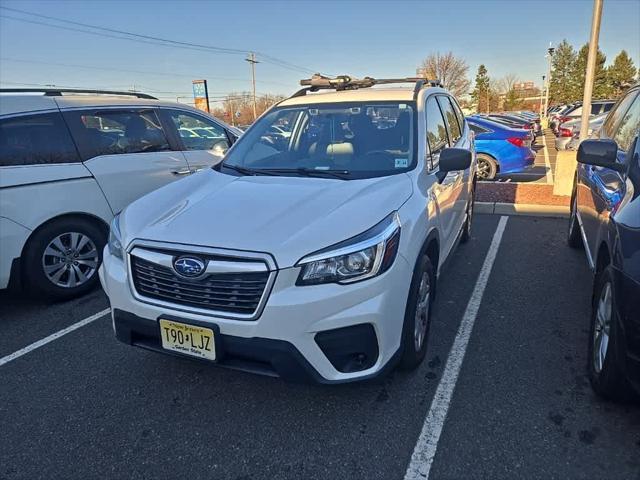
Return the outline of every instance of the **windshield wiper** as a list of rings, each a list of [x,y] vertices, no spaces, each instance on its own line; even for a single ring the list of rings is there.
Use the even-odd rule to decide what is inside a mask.
[[[303,167],[297,168],[280,168],[258,169],[260,171],[267,171],[274,174],[279,174],[296,173],[305,176],[313,177],[314,176],[327,176],[343,180],[347,180],[346,177],[350,175],[350,171],[341,169],[315,169]]]
[[[272,173],[263,169],[253,169],[230,164],[223,163],[220,164],[221,167],[228,168],[244,175],[254,176],[257,175],[276,175],[276,173]]]

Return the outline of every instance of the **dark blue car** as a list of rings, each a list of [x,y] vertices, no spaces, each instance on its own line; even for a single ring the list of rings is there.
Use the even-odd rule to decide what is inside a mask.
[[[475,145],[478,161],[478,178],[482,180],[492,180],[499,174],[516,173],[522,172],[529,168],[535,162],[535,154],[531,148],[531,134],[529,130],[511,128],[505,125],[477,116],[469,116],[467,119],[471,129],[475,132]]]
[[[571,202],[571,213],[568,236],[569,246],[576,248],[584,245],[588,262],[594,273],[590,336],[588,344],[588,372],[594,390],[601,395],[613,399],[627,399],[633,391],[640,394],[640,143],[638,139],[640,128],[640,84],[630,90],[614,107],[594,140],[585,140],[580,144],[577,155],[578,163]]]

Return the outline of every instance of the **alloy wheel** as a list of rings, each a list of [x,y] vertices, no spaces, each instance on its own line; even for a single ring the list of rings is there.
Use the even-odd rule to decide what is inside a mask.
[[[488,160],[487,160],[483,158],[479,158],[478,160],[477,171],[478,177],[481,179],[486,179],[490,177],[491,171],[491,166]]]
[[[42,255],[42,267],[47,278],[56,286],[66,288],[78,287],[86,282],[96,273],[99,262],[99,253],[93,241],[86,235],[76,232],[68,232],[57,236],[48,244]]]
[[[430,304],[431,284],[428,272],[423,272],[418,291],[418,301],[416,307],[414,337],[414,345],[416,352],[422,348],[426,335],[428,327],[430,308]]]
[[[593,365],[596,373],[600,373],[603,368],[609,344],[612,313],[612,292],[611,283],[607,282],[603,287],[598,301],[595,319],[595,326],[593,336]]]

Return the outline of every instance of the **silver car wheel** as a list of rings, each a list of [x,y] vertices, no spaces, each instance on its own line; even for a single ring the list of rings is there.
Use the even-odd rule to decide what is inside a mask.
[[[56,286],[66,288],[78,287],[86,282],[96,273],[99,262],[98,250],[89,236],[77,232],[68,232],[58,236],[49,243],[42,255],[42,267],[47,278]]]
[[[612,292],[611,283],[607,282],[603,287],[598,301],[595,319],[595,324],[593,336],[593,365],[596,373],[600,373],[604,365],[609,343],[612,312]]]
[[[414,337],[414,344],[416,352],[420,351],[424,343],[428,327],[430,308],[430,295],[431,291],[430,278],[429,273],[423,272],[418,291],[418,301],[416,307]]]

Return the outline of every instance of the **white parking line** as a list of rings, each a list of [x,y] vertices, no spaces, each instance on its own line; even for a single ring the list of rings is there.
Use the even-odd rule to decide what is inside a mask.
[[[502,216],[495,232],[488,252],[485,259],[450,351],[442,377],[438,386],[415,447],[405,475],[405,480],[423,480],[428,479],[430,470],[435,457],[438,443],[446,418],[457,380],[482,299],[502,238],[509,217]]]
[[[0,367],[20,357],[57,339],[73,331],[97,320],[106,315],[110,312],[110,307],[69,326],[44,338],[33,343],[4,357],[0,358]]]
[[[551,166],[549,160],[549,155],[546,140],[544,132],[542,136],[543,148],[543,154],[545,162],[546,170],[546,180],[547,184],[553,184],[553,176]]]

